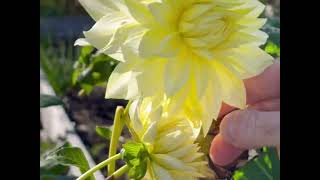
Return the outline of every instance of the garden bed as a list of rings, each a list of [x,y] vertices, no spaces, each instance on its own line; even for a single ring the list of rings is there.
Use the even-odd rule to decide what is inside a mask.
[[[59,105],[55,105],[50,107],[40,108],[40,160],[43,153],[44,158],[48,152],[41,153],[43,142],[48,145],[52,146],[60,144],[67,142],[73,147],[80,148],[84,156],[87,160],[89,168],[95,166],[96,164],[92,159],[91,155],[87,150],[81,139],[75,131],[74,125],[70,120],[63,107]],[[55,96],[55,94],[44,73],[40,69],[40,95],[44,95]],[[76,176],[82,175],[77,167],[71,167],[69,171],[69,175]],[[50,166],[44,167],[43,165],[51,161],[43,161],[43,163],[40,162],[40,167],[42,166],[46,169],[53,172],[49,172],[46,174],[50,176],[51,173],[56,174],[52,171],[53,165],[51,168]],[[104,178],[99,170],[95,174],[96,180],[101,180]],[[40,107],[42,107],[42,103],[40,103]]]
[[[86,96],[78,96],[78,90],[69,90],[63,98],[64,103],[66,111],[71,120],[75,122],[75,129],[81,138],[83,142],[87,148],[90,152],[95,162],[101,162],[108,158],[109,141],[101,137],[95,132],[96,126],[105,126],[110,127],[113,123],[114,114],[117,106],[125,106],[127,102],[123,100],[107,100],[104,98],[105,88],[96,87],[90,95]],[[119,146],[127,139],[130,137],[129,132],[125,128],[122,134],[123,134],[120,140]],[[119,166],[124,165],[118,161],[117,161]],[[103,169],[102,173],[106,173],[105,169]]]

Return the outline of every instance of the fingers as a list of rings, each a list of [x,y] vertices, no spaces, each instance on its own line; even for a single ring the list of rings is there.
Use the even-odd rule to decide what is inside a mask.
[[[280,111],[264,112],[253,110],[246,110],[244,111],[235,111],[227,115],[224,119],[220,125],[220,132],[224,141],[238,148],[246,149],[250,149],[258,147],[267,146],[276,146],[280,145]]]
[[[263,73],[258,76],[248,79],[244,81],[246,89],[247,95],[247,103],[250,104],[254,104],[258,102],[266,99],[270,99],[279,98],[280,96],[280,65],[279,63],[275,63],[266,69]]]
[[[253,105],[251,105],[246,109],[253,109],[261,111],[280,111],[280,98],[276,98],[278,99],[273,99],[262,101]]]
[[[224,166],[229,164],[239,157],[244,150],[233,146],[230,144],[226,143],[221,135],[222,134],[218,134],[213,140],[211,144],[210,150],[210,154],[209,154],[212,161],[214,163],[221,166]]]
[[[211,148],[210,151],[211,155],[209,156],[214,160],[212,160],[215,164],[223,166],[229,164],[235,160],[244,150],[241,148],[236,147],[232,145],[231,145],[225,141],[220,132],[214,139],[211,144]],[[261,111],[280,111],[280,99],[270,99],[272,100],[263,101],[261,102],[248,107],[248,110],[253,109]],[[229,122],[225,122],[224,123],[225,119],[222,125],[221,125],[221,131],[226,131],[224,127],[222,127],[223,126],[228,126]],[[280,144],[278,147],[278,152],[280,158]],[[229,117],[224,118],[228,120]]]
[[[245,111],[239,111],[231,112],[235,110],[235,108],[223,103],[218,119],[223,118],[226,114],[231,113],[224,118],[220,126],[221,133],[216,136],[212,142],[210,150],[210,157],[214,163],[222,166],[229,164],[237,158],[245,149],[249,149],[266,145],[280,145],[280,112],[271,112],[274,111],[280,111],[280,63],[275,63],[266,69],[263,73],[258,76],[248,79],[244,81],[246,88],[247,98],[247,102],[249,105],[249,109],[254,109],[268,112],[261,112],[253,110]],[[235,129],[229,133],[229,130],[235,128]]]
[[[280,97],[280,65],[279,63],[275,63],[266,69],[264,72],[257,76],[246,80],[244,80],[245,88],[246,86],[247,99],[247,103],[250,104],[254,104],[260,101],[268,99],[272,99]],[[235,108],[230,106],[226,104],[223,104],[221,108],[220,113],[217,119],[221,118],[227,114],[235,109]]]

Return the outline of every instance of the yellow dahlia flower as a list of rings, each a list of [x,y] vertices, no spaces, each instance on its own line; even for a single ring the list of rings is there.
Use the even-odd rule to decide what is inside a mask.
[[[259,48],[267,39],[267,34],[259,30],[266,20],[258,17],[265,7],[257,0],[79,0],[90,14],[97,22],[89,31],[84,32],[85,38],[78,40],[76,44],[81,45],[90,44],[98,48],[100,53],[105,53],[121,61],[110,77],[107,87],[106,98],[115,98],[133,99],[140,96],[146,97],[153,96],[165,97],[169,103],[169,112],[186,116],[197,126],[202,126],[205,135],[208,131],[213,119],[217,118],[222,102],[238,108],[244,108],[246,104],[245,88],[242,80],[259,74],[272,63],[272,57]]]
[[[129,112],[132,128],[138,139],[137,141],[142,142],[147,148],[149,156],[147,172],[145,179],[171,180],[177,180],[181,179],[188,180],[197,179],[201,177],[213,177],[213,172],[209,169],[207,161],[206,161],[203,153],[199,152],[200,147],[196,144],[194,144],[198,132],[195,132],[190,123],[190,121],[182,119],[178,119],[171,117],[167,117],[160,106],[156,107],[151,99],[147,98],[143,100],[136,100],[131,104]]]

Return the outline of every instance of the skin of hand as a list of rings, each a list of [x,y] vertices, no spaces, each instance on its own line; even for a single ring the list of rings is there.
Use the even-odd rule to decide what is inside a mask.
[[[244,110],[237,110],[230,106],[223,104],[219,115],[219,119],[223,118],[220,125],[220,132],[212,141],[210,149],[210,156],[214,164],[222,166],[227,166],[235,160],[247,149],[251,149],[264,146],[277,146],[279,156],[280,158],[280,63],[275,63],[267,68],[262,74],[244,81],[246,89],[248,108]]]

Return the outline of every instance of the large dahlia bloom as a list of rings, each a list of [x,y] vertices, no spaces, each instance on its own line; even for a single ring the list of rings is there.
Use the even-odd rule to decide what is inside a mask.
[[[79,0],[88,12],[97,22],[89,31],[84,32],[85,38],[78,40],[76,44],[81,45],[90,44],[98,48],[100,53],[105,53],[121,61],[110,77],[107,87],[106,98],[113,98],[133,99],[137,97],[160,96],[169,102],[169,112],[186,116],[191,119],[194,125],[203,129],[205,135],[208,131],[213,119],[217,118],[222,102],[238,108],[244,108],[246,104],[245,88],[242,80],[259,74],[272,63],[272,57],[259,48],[267,39],[267,34],[259,30],[267,20],[258,18],[265,6],[257,0]]]
[[[137,142],[143,143],[148,152],[148,164],[146,179],[185,180],[193,180],[193,179],[213,177],[213,173],[209,168],[203,153],[199,152],[200,147],[196,144],[194,144],[196,137],[198,133],[191,126],[190,121],[173,117],[168,117],[161,106],[156,106],[150,98],[147,98],[143,100],[136,100],[131,104],[129,113],[131,126]]]

